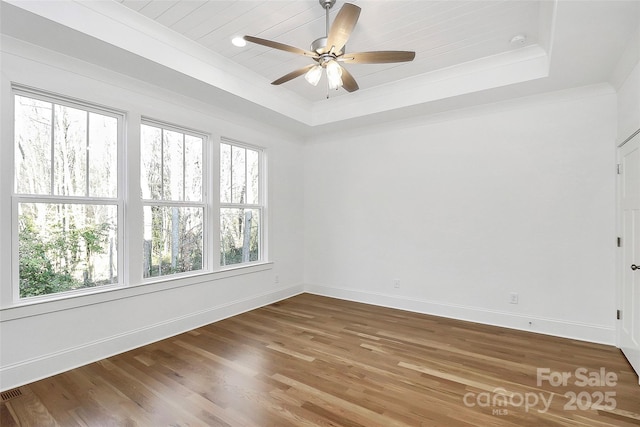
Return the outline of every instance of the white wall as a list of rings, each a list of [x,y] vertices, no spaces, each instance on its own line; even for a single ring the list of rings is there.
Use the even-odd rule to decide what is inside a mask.
[[[354,130],[351,134],[322,135],[305,150],[305,283],[311,292],[410,310],[610,344],[614,342],[615,278],[614,271],[616,94],[609,85],[602,85],[392,124]],[[509,293],[519,293],[519,305],[509,304]],[[400,288],[393,288],[393,280],[400,279]]]
[[[225,105],[211,106],[43,49],[3,38],[1,62],[2,126],[0,142],[5,153],[13,139],[6,125],[11,105],[6,93],[12,81],[126,110],[134,133],[140,115],[176,123],[267,148],[269,173],[269,258],[273,263],[236,272],[214,274],[48,303],[0,310],[0,390],[12,387],[211,322],[306,290],[333,296],[469,320],[606,343],[614,343],[614,265],[615,207],[614,176],[616,123],[634,123],[639,106],[633,101],[640,78],[637,65],[618,98],[609,86],[597,86],[372,127],[334,135],[324,133],[304,147],[296,137],[257,118],[239,117],[225,111]],[[0,177],[0,301],[7,303],[6,289],[11,280],[10,214],[11,158],[1,156]],[[517,306],[507,303],[511,292],[520,294]],[[130,254],[133,265],[142,254]],[[400,279],[400,288],[393,288],[393,279]],[[622,113],[617,122],[616,101]]]
[[[224,105],[213,107],[148,84],[3,36],[1,61],[2,125],[1,143],[4,154],[0,159],[0,289],[3,308],[0,312],[0,389],[6,389],[191,329],[301,292],[303,288],[302,232],[303,222],[302,147],[296,137],[254,118],[235,116],[226,112]],[[11,156],[5,154],[12,151],[10,82],[31,86],[127,111],[130,156],[138,156],[136,136],[142,115],[210,133],[214,142],[222,136],[265,147],[268,163],[269,263],[237,270],[140,286],[133,273],[129,288],[92,295],[20,307],[10,307],[11,257]],[[133,247],[127,258],[133,271],[140,271],[142,251]],[[133,241],[143,227],[134,221],[127,232]],[[128,207],[130,214],[140,207],[134,197]],[[136,174],[131,174],[128,179],[136,180]]]
[[[616,74],[622,75],[619,79],[623,81],[618,89],[618,142],[620,143],[624,141],[640,128],[640,28],[638,28],[635,37],[629,40],[628,45],[623,56],[620,60],[616,70]],[[627,69],[631,69],[630,73]]]

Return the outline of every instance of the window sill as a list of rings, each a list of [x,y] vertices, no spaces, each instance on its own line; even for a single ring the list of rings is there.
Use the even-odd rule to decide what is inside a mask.
[[[145,281],[137,285],[112,287],[94,292],[75,295],[54,296],[50,299],[42,300],[21,301],[0,309],[0,322],[8,321],[91,305],[157,292],[204,283],[247,274],[251,274],[273,269],[273,262],[260,262],[247,265],[229,266],[217,271],[178,277],[165,277],[151,281]]]

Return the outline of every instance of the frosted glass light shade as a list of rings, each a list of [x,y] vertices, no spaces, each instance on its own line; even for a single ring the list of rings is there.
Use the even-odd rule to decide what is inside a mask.
[[[342,73],[342,67],[335,61],[329,61],[326,66],[327,77],[329,86],[329,88],[333,90],[337,89],[343,85],[341,77]]]
[[[315,86],[317,85],[321,77],[322,73],[322,68],[320,65],[316,65],[306,72],[305,76],[305,80],[311,84]]]

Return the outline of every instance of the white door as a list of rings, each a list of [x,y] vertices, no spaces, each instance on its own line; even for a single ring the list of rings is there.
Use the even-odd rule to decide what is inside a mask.
[[[619,157],[621,166],[620,195],[621,231],[622,235],[621,250],[621,282],[619,298],[620,319],[618,323],[619,343],[621,349],[636,372],[640,377],[640,133],[619,148]]]

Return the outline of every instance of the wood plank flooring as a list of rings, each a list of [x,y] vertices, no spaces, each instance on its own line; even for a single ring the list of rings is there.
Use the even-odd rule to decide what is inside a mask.
[[[301,295],[19,388],[21,396],[9,398],[0,404],[0,425],[5,426],[345,426],[625,426],[640,425],[640,389],[638,379],[617,348],[383,308],[307,294]],[[562,372],[571,374],[562,385]],[[538,369],[543,369],[546,376],[538,378]]]

